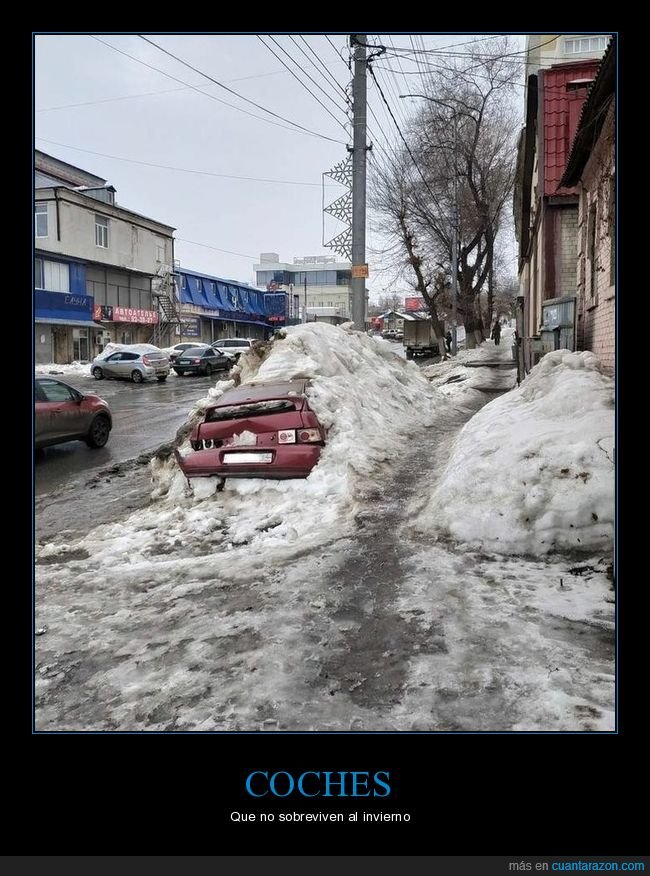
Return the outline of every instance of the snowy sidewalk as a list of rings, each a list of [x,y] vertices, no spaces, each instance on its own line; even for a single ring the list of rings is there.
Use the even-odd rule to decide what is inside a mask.
[[[609,428],[611,384],[586,354],[554,354],[517,389],[495,398],[515,383],[506,331],[499,350],[491,342],[454,360],[421,370],[365,337],[322,325],[295,326],[250,373],[261,380],[300,375],[313,380],[309,402],[331,429],[321,461],[308,480],[293,482],[236,481],[217,494],[207,481],[190,491],[169,457],[155,466],[156,500],[130,516],[96,528],[78,541],[62,532],[37,549],[36,616],[36,725],[38,730],[238,730],[565,731],[614,729],[614,594],[606,575],[607,551],[524,556],[493,535],[536,540],[547,523],[561,534],[576,502],[585,520],[581,534],[607,540],[609,508],[598,509],[602,519],[593,524],[591,500],[608,502],[612,451],[595,439]],[[505,475],[518,483],[527,465],[540,480],[529,497],[532,521],[525,523]],[[544,518],[546,484],[565,506]],[[449,538],[449,527],[467,523],[471,539]],[[454,474],[454,458],[467,444],[466,465]],[[555,456],[551,467],[538,454],[541,445]],[[550,426],[538,436],[533,427],[536,422]],[[518,438],[519,423],[530,431]]]

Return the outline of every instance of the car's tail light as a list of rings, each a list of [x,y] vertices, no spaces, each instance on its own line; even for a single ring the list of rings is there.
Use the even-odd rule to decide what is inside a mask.
[[[319,429],[302,429],[298,431],[298,440],[302,443],[318,443],[322,442],[322,438]]]
[[[151,361],[147,356],[143,356],[142,360],[144,365],[149,366],[151,363]]]
[[[296,443],[296,430],[282,430],[278,432],[278,443],[283,444]]]
[[[200,358],[196,358],[192,360],[194,364],[200,364],[201,360]]]

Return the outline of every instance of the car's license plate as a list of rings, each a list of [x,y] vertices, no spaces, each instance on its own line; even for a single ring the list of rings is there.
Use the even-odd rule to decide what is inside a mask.
[[[225,452],[222,460],[226,464],[246,464],[271,463],[274,455],[270,452]]]
[[[186,359],[181,359],[179,364],[190,364],[190,360]]]

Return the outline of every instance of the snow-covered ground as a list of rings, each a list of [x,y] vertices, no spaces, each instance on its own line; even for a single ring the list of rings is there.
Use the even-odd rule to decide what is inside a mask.
[[[266,353],[243,356],[237,374],[245,382],[303,377],[311,379],[310,404],[330,432],[318,467],[303,481],[228,480],[222,493],[206,478],[188,486],[172,457],[153,461],[154,500],[145,508],[69,542],[65,530],[37,549],[37,639],[37,728],[42,729],[182,729],[613,730],[612,593],[606,574],[607,552],[591,558],[499,556],[490,542],[453,542],[449,520],[463,519],[446,463],[461,428],[489,394],[512,387],[515,372],[486,364],[506,365],[511,353],[506,331],[498,348],[491,343],[425,370],[396,356],[390,343],[317,323],[290,328]],[[548,397],[564,398],[571,411],[599,409],[587,396],[603,397],[604,385],[583,376],[598,370],[561,365],[546,369],[554,391],[545,392],[546,379],[530,374],[529,405],[549,420]],[[485,416],[482,450],[491,434],[497,455],[504,440],[505,421],[498,405],[526,391],[525,385],[483,407],[458,438],[450,466],[473,423]],[[511,503],[514,516],[523,494],[513,487],[493,507],[494,515]],[[190,418],[233,383],[221,381],[193,408]],[[508,410],[511,455],[518,446],[515,403]],[[598,417],[585,414],[581,431],[601,426]],[[524,545],[526,553],[545,553],[532,535]],[[527,463],[524,451],[511,460],[511,474]],[[535,434],[533,417],[524,420],[526,442]],[[489,505],[472,493],[480,518]],[[583,472],[599,457],[582,454]],[[561,447],[559,411],[552,434]],[[577,503],[590,494],[574,490]]]
[[[90,364],[75,361],[69,364],[58,364],[52,363],[36,365],[34,370],[36,375],[44,375],[48,374],[55,375],[86,375],[90,376]]]
[[[417,523],[422,531],[445,534],[467,546],[500,553],[538,555],[565,549],[611,552],[614,544],[614,380],[601,372],[597,358],[591,353],[571,353],[562,350],[545,355],[519,388],[485,406],[461,431],[443,474],[432,492],[429,509]]]

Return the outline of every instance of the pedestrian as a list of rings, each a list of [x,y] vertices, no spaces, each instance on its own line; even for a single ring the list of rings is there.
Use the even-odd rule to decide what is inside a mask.
[[[494,341],[496,346],[500,344],[501,329],[501,325],[498,319],[495,322],[491,335],[491,337]]]
[[[450,330],[447,330],[445,338],[446,348],[448,353],[451,353],[452,337]]]

